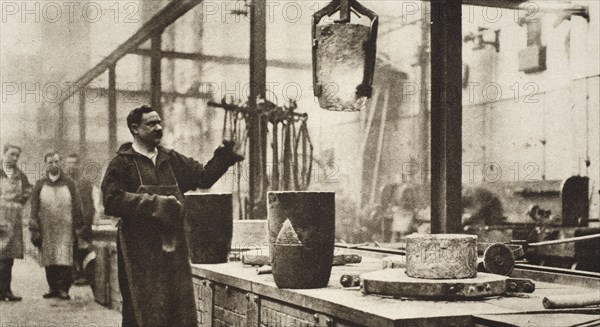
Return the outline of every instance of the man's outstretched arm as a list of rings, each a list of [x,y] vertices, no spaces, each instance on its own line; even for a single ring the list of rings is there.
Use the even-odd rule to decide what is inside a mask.
[[[213,158],[203,165],[193,159],[182,155],[176,152],[172,152],[176,168],[174,167],[179,184],[183,192],[198,188],[207,189],[211,187],[226,173],[230,166],[244,159],[244,157],[236,153],[233,149],[233,143],[227,142],[215,150]]]

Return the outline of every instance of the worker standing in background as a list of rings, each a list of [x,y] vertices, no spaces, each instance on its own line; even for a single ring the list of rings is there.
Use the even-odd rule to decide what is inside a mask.
[[[43,295],[44,298],[57,298],[65,300],[70,300],[69,291],[73,278],[73,253],[77,245],[82,243],[77,240],[81,237],[83,222],[83,217],[80,197],[74,181],[61,170],[61,155],[54,150],[43,155],[46,168],[46,176],[35,184],[31,204],[31,216],[30,227],[32,244],[40,249],[41,260],[40,264],[45,267],[47,280],[49,287],[49,292]]]
[[[32,188],[26,176],[17,166],[22,150],[19,146],[12,144],[5,144],[3,148],[3,155],[0,165],[0,301],[21,301],[22,298],[14,294],[11,289],[12,273],[12,267],[14,263],[14,259],[23,259],[24,255],[24,248],[22,224],[22,215],[23,207],[31,195]]]
[[[504,211],[502,203],[499,197],[491,191],[483,187],[465,187],[462,192],[463,215],[462,220],[463,225],[488,226],[499,225],[505,223]]]
[[[84,259],[91,249],[92,237],[92,228],[94,217],[96,212],[94,204],[93,193],[93,184],[82,172],[80,160],[78,154],[72,153],[65,160],[65,171],[74,182],[79,192],[81,200],[83,216],[83,222],[81,236],[78,240],[81,243],[76,245],[74,256],[75,261],[74,278],[74,285],[85,285],[89,282],[85,276],[83,264]]]
[[[392,242],[400,242],[401,238],[407,235],[417,231],[417,228],[415,220],[415,215],[417,214],[419,202],[417,192],[414,185],[410,184],[402,184],[395,188],[393,198],[393,204],[391,208],[392,214]]]
[[[208,189],[233,165],[244,158],[235,152],[233,142],[226,141],[214,151],[214,156],[205,166],[173,150],[159,146],[163,135],[161,117],[150,106],[142,106],[131,111],[127,118],[127,125],[133,137],[133,143],[124,143],[108,166],[101,186],[106,214],[120,218],[117,241],[119,285],[123,299],[122,310],[123,319],[122,326],[171,326],[188,327],[197,326],[197,315],[187,246],[183,228],[182,209],[183,193],[199,188]]]

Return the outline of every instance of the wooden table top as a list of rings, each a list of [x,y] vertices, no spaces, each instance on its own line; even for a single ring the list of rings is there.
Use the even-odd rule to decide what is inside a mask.
[[[549,312],[553,310],[545,310],[541,301],[546,295],[569,294],[597,291],[592,289],[537,281],[535,293],[494,297],[478,300],[452,301],[441,301],[402,299],[363,294],[358,288],[343,288],[339,281],[343,274],[359,274],[382,269],[382,259],[364,257],[361,263],[333,267],[329,284],[326,288],[316,289],[280,289],[275,285],[272,274],[258,275],[255,268],[238,262],[232,262],[221,264],[192,264],[192,271],[194,276],[207,279],[246,291],[326,314],[366,326],[398,326],[405,323],[416,324],[424,322],[430,324],[456,325],[471,324],[475,315],[489,315]]]

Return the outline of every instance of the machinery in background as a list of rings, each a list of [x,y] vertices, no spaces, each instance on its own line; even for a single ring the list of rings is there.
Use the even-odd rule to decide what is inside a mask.
[[[543,244],[547,241],[559,240],[573,238],[600,233],[600,227],[598,217],[591,219],[589,215],[590,197],[588,177],[573,176],[563,181],[556,180],[546,181],[516,182],[502,182],[485,184],[485,188],[499,197],[504,209],[505,222],[497,225],[465,225],[465,232],[477,235],[482,242],[508,242],[512,240],[520,240],[530,243],[538,243],[544,246],[530,247],[526,254],[527,261],[532,264],[588,271],[600,272],[600,263],[597,259],[600,255],[600,238],[585,239],[574,242],[559,242]]]

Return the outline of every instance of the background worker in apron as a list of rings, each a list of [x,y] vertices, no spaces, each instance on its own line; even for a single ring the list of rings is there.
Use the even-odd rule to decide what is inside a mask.
[[[57,151],[49,151],[44,156],[46,174],[44,178],[38,180],[33,188],[29,228],[33,245],[39,249],[40,257],[40,265],[45,268],[49,291],[42,296],[47,299],[56,298],[64,300],[70,300],[69,291],[73,281],[73,272],[74,262],[73,254],[80,242],[82,232],[83,220],[82,208],[79,193],[74,181],[61,171],[62,158]]]
[[[22,298],[14,294],[11,289],[12,271],[12,267],[15,259],[23,259],[24,249],[22,223],[22,215],[23,207],[31,195],[32,187],[24,173],[16,166],[21,153],[21,147],[11,144],[6,144],[3,148],[3,156],[0,162],[0,301],[21,301]]]
[[[127,124],[133,136],[133,143],[124,143],[108,166],[102,185],[105,214],[121,218],[117,242],[118,254],[119,283],[123,299],[123,326],[197,326],[197,321],[191,271],[183,228],[182,209],[184,192],[200,188],[210,188],[233,164],[244,159],[234,151],[234,143],[226,142],[216,150],[214,156],[205,166],[172,150],[159,146],[162,136],[161,120],[159,114],[150,107],[142,106],[131,111],[127,118]]]

